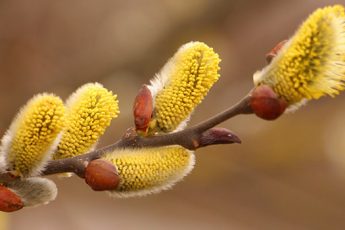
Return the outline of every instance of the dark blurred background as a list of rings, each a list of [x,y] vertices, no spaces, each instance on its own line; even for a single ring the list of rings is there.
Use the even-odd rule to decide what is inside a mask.
[[[174,53],[180,45],[192,40],[204,41],[221,55],[221,78],[193,116],[191,123],[197,123],[233,104],[252,88],[252,74],[265,65],[265,54],[278,42],[291,36],[301,22],[316,8],[345,1],[318,0],[291,1],[219,0],[166,0],[162,1],[66,0],[55,1],[41,0],[0,1],[0,134],[4,133],[18,110],[30,97],[39,92],[52,92],[66,99],[77,87],[87,82],[99,82],[117,94],[120,101],[121,114],[112,124],[98,146],[110,144],[119,138],[127,128],[133,125],[131,113],[132,103],[138,89],[152,77]],[[221,124],[237,133],[244,142],[240,145],[230,145],[214,146],[198,150],[196,166],[192,173],[171,190],[143,198],[111,199],[104,193],[94,192],[79,178],[63,179],[53,177],[59,188],[59,195],[56,201],[46,206],[25,209],[10,215],[10,229],[16,230],[99,229],[257,229],[345,229],[345,119],[344,94],[335,99],[327,98],[312,102],[295,113],[286,115],[274,122],[263,121],[251,115],[238,117]]]

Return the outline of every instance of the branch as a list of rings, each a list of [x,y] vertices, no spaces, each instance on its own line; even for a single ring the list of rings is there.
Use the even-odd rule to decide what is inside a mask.
[[[217,125],[239,114],[248,114],[252,113],[249,104],[250,95],[247,95],[235,105],[216,115],[194,126],[177,132],[161,135],[147,137],[139,136],[133,128],[127,130],[124,136],[120,140],[113,144],[76,157],[50,161],[46,168],[42,173],[42,175],[48,175],[67,172],[72,172],[81,177],[84,177],[85,169],[89,162],[99,158],[104,154],[119,148],[131,148],[154,147],[173,145],[179,145],[191,150],[195,150],[209,145],[222,144],[241,143],[239,138],[229,130],[222,128],[213,128]],[[4,183],[17,179],[8,173],[0,174],[0,181]]]

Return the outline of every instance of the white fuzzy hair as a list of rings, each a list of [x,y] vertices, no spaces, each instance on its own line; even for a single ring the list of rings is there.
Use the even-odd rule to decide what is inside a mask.
[[[9,188],[19,196],[20,196],[23,202],[26,207],[34,207],[40,205],[47,204],[52,201],[57,197],[57,193],[58,191],[56,186],[54,182],[46,178],[36,177],[33,177],[20,180],[16,180],[8,184],[8,188]]]

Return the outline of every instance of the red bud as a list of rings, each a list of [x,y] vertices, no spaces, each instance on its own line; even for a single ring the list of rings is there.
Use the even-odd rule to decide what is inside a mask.
[[[252,92],[252,93],[250,101],[250,105],[254,113],[259,117],[266,120],[273,120],[277,118],[282,114],[283,114],[287,106],[287,102],[283,99],[279,98],[277,95],[269,86],[265,85],[263,85],[256,87]]]
[[[134,119],[136,130],[141,131],[146,133],[149,122],[150,122],[153,111],[153,101],[152,97],[151,92],[146,85],[143,85],[141,89],[139,91],[134,101],[133,111]]]
[[[24,205],[20,197],[12,191],[6,187],[1,185],[0,186],[0,211],[7,212],[11,212],[19,210],[24,207]]]
[[[215,127],[212,128],[207,130],[208,131],[203,132],[199,139],[198,145],[194,147],[199,147],[204,146],[218,144],[224,144],[241,143],[241,141],[239,137],[229,130],[225,128]]]
[[[86,168],[85,173],[85,180],[86,182],[93,190],[98,191],[112,190],[116,189],[120,181],[120,179],[117,173],[117,171],[114,165],[109,162],[105,160],[99,159],[90,162]]]
[[[266,59],[267,63],[270,63],[275,56],[277,56],[277,54],[279,51],[288,40],[284,40],[280,42],[267,54],[266,55]]]

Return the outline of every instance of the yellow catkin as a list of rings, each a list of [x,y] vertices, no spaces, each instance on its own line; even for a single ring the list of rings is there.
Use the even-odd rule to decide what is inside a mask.
[[[254,83],[257,85],[266,84],[271,86],[277,94],[284,98],[291,105],[299,102],[305,99],[317,99],[325,95],[335,96],[344,89],[345,71],[345,19],[344,6],[337,5],[316,10],[301,26],[294,36],[283,46],[271,63],[261,71],[254,74]]]
[[[194,163],[194,154],[190,151],[179,146],[170,146],[166,147],[147,148],[137,149],[130,149],[116,150],[112,153],[106,154],[103,158],[113,163],[117,169],[120,177],[120,184],[116,191],[111,192],[114,195],[127,197],[130,196],[145,195],[169,188],[176,182],[182,179],[185,175],[189,173],[193,167]]]
[[[54,155],[54,159],[68,158],[82,154],[92,149],[100,137],[104,133],[106,128],[109,126],[112,119],[118,116],[119,112],[117,96],[112,94],[112,92],[104,88],[101,84],[95,83],[90,83],[81,87],[68,99],[65,125],[62,135],[62,137],[57,150]]]
[[[179,125],[189,118],[191,113],[197,105],[201,102],[215,82],[219,79],[218,73],[220,60],[218,55],[213,50],[204,43],[200,42],[190,42],[181,47],[173,57],[151,83],[150,90],[153,92],[155,108],[151,125],[151,132],[156,131],[169,132],[177,129]]]
[[[19,175],[26,176],[30,176],[39,172],[42,168],[42,164],[45,164],[49,157],[54,146],[58,135],[62,129],[65,109],[61,99],[51,94],[41,94],[36,96],[28,102],[14,120],[3,142],[8,142],[1,149],[6,149],[4,154],[7,155],[7,160],[10,168],[16,171]]]

